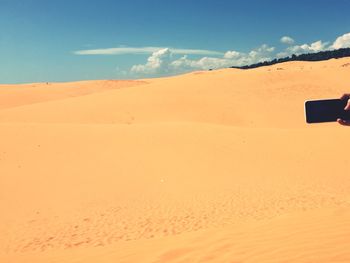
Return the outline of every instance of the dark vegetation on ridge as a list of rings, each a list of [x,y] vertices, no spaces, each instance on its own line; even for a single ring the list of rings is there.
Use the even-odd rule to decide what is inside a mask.
[[[289,57],[287,57],[276,59],[276,58],[270,61],[259,62],[259,63],[243,66],[237,67],[239,66],[233,66],[229,68],[247,69],[250,69],[259,67],[264,66],[268,66],[280,63],[291,61],[319,61],[331,59],[336,58],[334,59],[345,57],[349,57],[350,55],[350,48],[343,48],[341,49],[333,50],[317,52],[318,53],[312,53],[297,55],[293,55]]]

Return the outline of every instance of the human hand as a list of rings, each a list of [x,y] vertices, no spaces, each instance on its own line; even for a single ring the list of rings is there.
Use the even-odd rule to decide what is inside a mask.
[[[350,94],[345,94],[340,98],[343,100],[347,100],[347,103],[344,109],[345,110],[349,111],[350,109]],[[349,126],[350,126],[350,120],[337,119],[337,122],[342,125]]]

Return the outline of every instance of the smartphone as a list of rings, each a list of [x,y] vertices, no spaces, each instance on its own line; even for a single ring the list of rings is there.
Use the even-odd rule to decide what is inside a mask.
[[[328,99],[324,100],[311,100],[305,102],[305,106],[306,122],[309,123],[314,123],[333,122],[337,121],[338,117],[344,120],[350,120],[350,111],[345,111],[344,109],[347,103],[347,100],[337,99]]]

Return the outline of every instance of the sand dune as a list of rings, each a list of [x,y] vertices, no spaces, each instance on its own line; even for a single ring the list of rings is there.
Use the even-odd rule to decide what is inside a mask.
[[[37,83],[17,85],[0,85],[0,109],[9,108],[19,106],[55,100],[63,99],[71,97],[77,97],[98,92],[100,92],[134,86],[146,83],[143,81],[105,80],[106,81],[83,81],[68,83]]]
[[[349,128],[335,124],[305,125],[303,103],[308,99],[336,97],[349,90],[350,76],[349,58],[319,62],[292,62],[250,70],[225,69],[207,72],[197,72],[168,78],[113,82],[96,81],[64,84],[0,86],[0,210],[0,262],[350,262],[350,182],[347,167],[349,163]]]
[[[113,90],[97,94],[93,94],[82,97],[67,98],[33,105],[26,105],[14,108],[6,109],[0,112],[0,119],[4,122],[77,123],[143,123],[166,122],[200,122],[236,126],[263,127],[305,127],[304,119],[303,106],[305,98],[333,97],[348,90],[349,67],[342,67],[349,59],[338,60],[329,61],[329,66],[323,62],[318,63],[286,63],[279,66],[267,67],[246,71],[230,69],[207,72],[198,72],[171,78],[148,80],[151,84],[137,86],[133,88]]]

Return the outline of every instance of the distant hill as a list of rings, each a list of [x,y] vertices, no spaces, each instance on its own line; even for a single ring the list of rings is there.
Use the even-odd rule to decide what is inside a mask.
[[[239,67],[235,66],[229,67],[231,68],[246,69],[258,68],[257,67],[273,65],[276,64],[291,61],[319,61],[326,60],[334,58],[350,57],[350,48],[344,48],[340,49],[327,51],[323,51],[315,53],[310,53],[298,55],[294,55],[286,57],[258,63]]]

